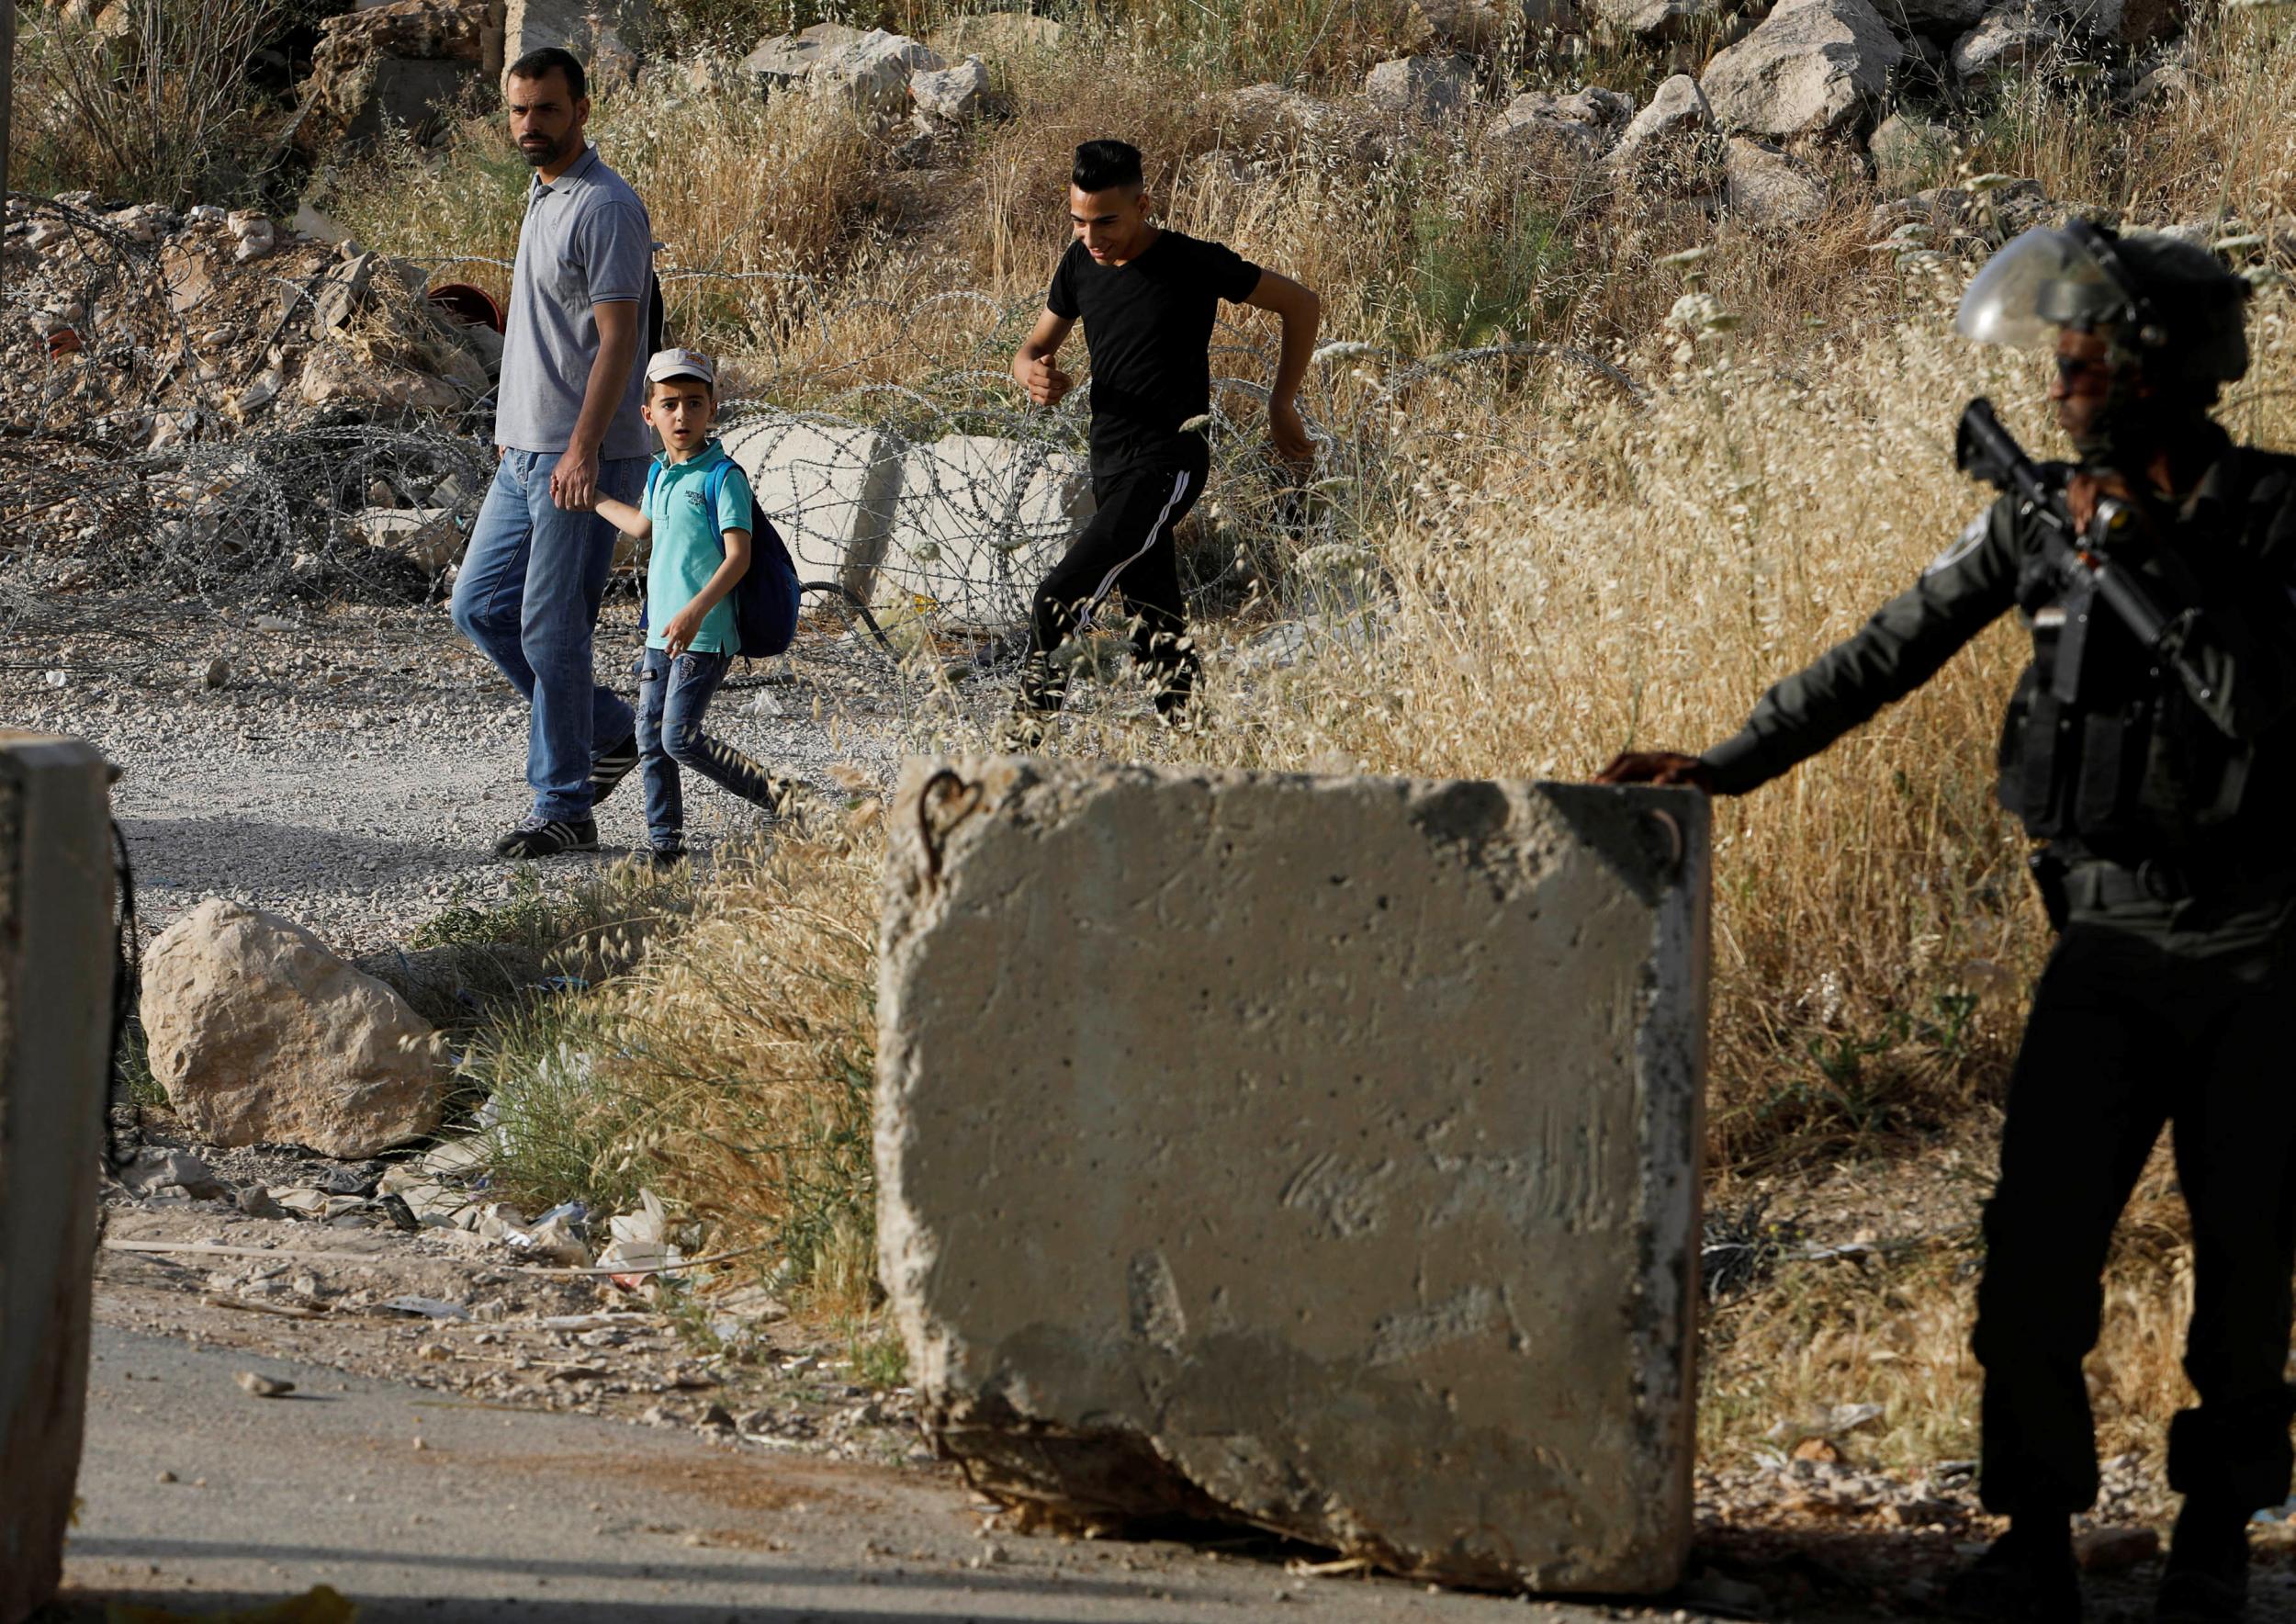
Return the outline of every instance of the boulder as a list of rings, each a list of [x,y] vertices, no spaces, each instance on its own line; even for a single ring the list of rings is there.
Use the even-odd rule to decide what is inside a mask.
[[[897,115],[906,108],[913,76],[944,68],[943,60],[915,39],[873,28],[838,51],[827,54],[815,68],[807,85],[815,92],[842,98],[871,118],[882,118]]]
[[[339,141],[366,142],[398,128],[425,139],[473,86],[490,84],[501,66],[501,19],[499,0],[389,0],[385,3],[323,20],[293,139],[307,152],[318,152]]]
[[[1358,164],[1377,164],[1386,155],[1393,131],[1365,104],[1327,101],[1297,90],[1267,82],[1238,89],[1228,96],[1229,114],[1246,135],[1289,146],[1309,143],[1339,152]]]
[[[595,79],[618,67],[625,75],[635,64],[621,61],[630,56],[631,48],[660,29],[661,18],[654,0],[508,0],[504,7],[502,57],[505,66],[534,50],[555,46],[573,51]]]
[[[322,344],[308,355],[301,373],[298,392],[305,404],[315,407],[341,404],[363,405],[400,411],[437,412],[458,410],[484,388],[484,369],[470,360],[471,373],[459,382],[405,366],[384,365],[337,344]]]
[[[721,431],[721,441],[748,479],[759,508],[771,519],[793,556],[802,581],[835,581],[866,603],[873,592],[875,573],[882,563],[900,492],[901,446],[897,441],[866,425],[772,413],[741,418]]]
[[[760,43],[739,64],[741,71],[749,75],[763,94],[804,85],[821,62],[863,37],[861,30],[840,23],[817,23],[795,34],[772,37]]]
[[[1647,190],[1693,196],[1707,195],[1717,188],[1724,155],[1713,113],[1694,77],[1680,73],[1660,83],[1649,104],[1633,117],[1610,151],[1605,164],[1620,183]]]
[[[367,1157],[430,1133],[440,1122],[444,1075],[433,1054],[433,1029],[388,987],[337,957],[308,930],[282,918],[220,898],[209,898],[171,925],[145,952],[140,1008],[153,1074],[191,1132],[217,1145],[295,1144],[343,1159]]]
[[[371,507],[348,516],[345,522],[351,532],[366,544],[400,554],[434,576],[459,558],[467,536],[460,521],[467,516],[452,507]]]
[[[1994,12],[1955,40],[1948,56],[1954,75],[1965,90],[1979,91],[1991,88],[2031,67],[2064,45],[2064,35],[2054,17],[2037,6],[2020,4]]]
[[[1652,1592],[1675,1584],[1692,1535],[1693,1352],[1705,976],[1706,807],[1695,795],[1570,785],[1306,776],[998,759],[909,762],[892,818],[881,939],[875,1134],[881,1271],[930,1433],[981,1490],[1099,1519],[1177,1514],[1280,1532],[1426,1579],[1509,1590]]]
[[[1887,90],[1889,74],[1903,60],[1905,51],[1868,0],[1785,0],[1744,39],[1715,55],[1700,84],[1719,124],[1729,132],[1783,140],[1857,131],[1870,124]]]
[[[991,92],[991,77],[984,59],[974,54],[952,68],[915,73],[909,79],[909,94],[919,115],[929,119],[951,123],[970,121],[985,110]]]
[[[1896,111],[1883,120],[1868,140],[1868,151],[1874,163],[1877,185],[1885,196],[1912,192],[1924,181],[1950,168],[1954,138],[1949,127]]]
[[[1379,62],[1368,72],[1364,94],[1378,111],[1392,118],[1435,122],[1460,114],[1471,97],[1473,86],[1473,64],[1470,59],[1453,56],[1415,56]]]
[[[1673,39],[1687,32],[1694,25],[1720,17],[1723,9],[1719,0],[1592,0],[1592,12],[1611,29],[1655,42]]]
[[[1774,144],[1735,136],[1728,141],[1726,166],[1725,203],[1729,211],[1743,223],[1761,228],[1778,228],[1804,223],[1823,214],[1830,197],[1825,182]]]
[[[1604,153],[1616,142],[1635,113],[1633,98],[1604,87],[1586,87],[1568,96],[1539,92],[1520,94],[1484,128],[1485,143],[1562,141],[1592,157]]]
[[[960,59],[974,52],[993,59],[1056,49],[1064,35],[1064,25],[1056,20],[1017,11],[993,11],[952,18],[931,32],[927,42],[944,56]]]
[[[1521,28],[1524,17],[1523,8],[1497,0],[1418,0],[1414,8],[1433,39],[1450,49],[1469,54],[1478,54],[1497,48],[1506,41],[1511,28]]]
[[[878,592],[927,602],[931,616],[943,625],[969,630],[1002,630],[1024,622],[1036,585],[1096,509],[1086,459],[1038,443],[983,435],[952,434],[910,450],[901,460],[899,496]]]
[[[2180,63],[2169,62],[2145,72],[2128,91],[2125,104],[2133,108],[2155,107],[2187,101],[2196,96],[2203,82],[2191,69]]]

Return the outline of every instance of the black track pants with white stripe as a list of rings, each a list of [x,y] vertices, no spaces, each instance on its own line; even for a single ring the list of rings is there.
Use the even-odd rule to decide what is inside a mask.
[[[1039,588],[1033,603],[1030,641],[1021,680],[1020,707],[1056,711],[1064,696],[1067,667],[1053,656],[1078,630],[1107,615],[1111,596],[1119,592],[1133,622],[1133,658],[1152,670],[1157,687],[1156,705],[1166,712],[1186,705],[1193,688],[1197,661],[1187,640],[1173,531],[1200,496],[1209,463],[1208,447],[1187,463],[1130,467],[1095,479],[1096,513]]]

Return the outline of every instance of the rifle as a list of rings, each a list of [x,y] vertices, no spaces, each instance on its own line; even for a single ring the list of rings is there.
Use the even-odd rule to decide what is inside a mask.
[[[2017,499],[2041,524],[2043,564],[2062,590],[2066,618],[2050,682],[2054,696],[2069,703],[2078,700],[2078,676],[2091,604],[2099,598],[2122,622],[2147,655],[2162,660],[2202,703],[2214,697],[2205,678],[2181,653],[2164,655],[2162,649],[2172,618],[2151,596],[2138,579],[2118,568],[2099,549],[2103,539],[2129,519],[2127,505],[2112,498],[2101,499],[2087,534],[2075,523],[2059,491],[2051,490],[2021,446],[2000,423],[1988,400],[1974,399],[1964,412],[1956,433],[1956,468]]]

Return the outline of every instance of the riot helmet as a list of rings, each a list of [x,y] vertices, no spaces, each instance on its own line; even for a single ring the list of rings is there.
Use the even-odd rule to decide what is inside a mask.
[[[2026,346],[2050,342],[2054,328],[2093,333],[2106,341],[2116,370],[2139,371],[2159,393],[2203,406],[2213,400],[2219,386],[2245,376],[2249,357],[2242,310],[2250,286],[2205,248],[2162,234],[2135,232],[2123,236],[2077,218],[2062,226],[2030,229],[2001,248],[1973,278],[1958,308],[1955,329],[1975,342]]]

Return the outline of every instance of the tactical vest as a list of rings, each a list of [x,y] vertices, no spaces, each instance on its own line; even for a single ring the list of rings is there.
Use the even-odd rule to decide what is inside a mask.
[[[1998,748],[1999,799],[2036,840],[2073,843],[2097,856],[2136,858],[2191,853],[2240,816],[2256,752],[2228,738],[2088,587],[2066,592],[2036,558],[2020,581],[2019,603],[2033,640],[2033,657],[2012,695]]]

